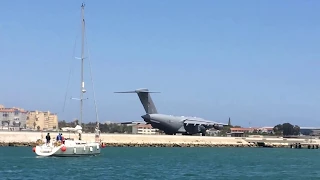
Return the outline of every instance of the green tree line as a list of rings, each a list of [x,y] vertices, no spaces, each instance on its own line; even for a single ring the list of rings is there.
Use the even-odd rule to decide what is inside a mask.
[[[284,124],[279,124],[275,126],[274,125],[273,132],[274,130],[274,135],[281,136],[296,136],[300,134],[300,127],[296,125],[293,125],[289,123],[282,123]],[[124,133],[131,134],[132,132],[132,126],[122,125],[117,123],[113,123],[105,124],[99,123],[99,127],[101,132],[104,133]],[[89,132],[94,133],[95,128],[97,123],[93,122],[88,122],[90,123],[83,123],[82,126],[84,132]],[[229,121],[228,126],[224,126],[220,131],[219,135],[221,136],[225,136],[228,134],[227,133],[231,132],[230,128],[241,128],[241,126],[235,126],[231,125],[230,120]],[[58,123],[59,128],[66,127],[74,127],[79,124],[79,123],[78,119],[72,122],[67,122],[63,120]],[[257,132],[253,132],[248,134],[261,134]]]
[[[102,133],[124,133],[131,134],[132,132],[132,126],[123,125],[116,123],[112,123],[108,124],[104,123],[105,124],[99,123],[99,128]],[[90,123],[82,123],[83,132],[94,133],[97,123],[93,122],[88,122]],[[63,120],[64,121],[59,121],[58,124],[59,128],[66,127],[74,127],[80,123],[78,122],[80,121],[76,120],[72,122],[67,122]]]

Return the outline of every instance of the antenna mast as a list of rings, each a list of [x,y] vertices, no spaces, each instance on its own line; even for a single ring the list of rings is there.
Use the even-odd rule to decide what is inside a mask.
[[[82,24],[82,39],[81,56],[81,84],[80,101],[80,121],[79,123],[82,128],[83,112],[83,95],[86,91],[84,87],[84,76],[83,78],[84,71],[83,73],[84,65],[84,45],[85,27],[84,10],[85,5],[86,4],[82,3],[81,8]],[[81,140],[81,136],[80,135],[79,140]]]

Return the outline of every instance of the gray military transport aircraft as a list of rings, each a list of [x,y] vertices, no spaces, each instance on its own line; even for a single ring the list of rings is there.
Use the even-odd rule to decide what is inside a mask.
[[[176,133],[181,133],[184,135],[191,135],[200,133],[204,136],[207,129],[215,128],[216,129],[222,129],[223,126],[227,126],[229,124],[220,123],[207,120],[197,117],[176,116],[164,114],[159,114],[151,98],[150,93],[160,93],[158,92],[151,92],[147,89],[143,88],[144,89],[138,89],[134,91],[118,92],[114,93],[137,93],[142,104],[145,110],[146,114],[141,116],[147,124],[151,124],[152,127],[164,131],[165,134],[172,135],[176,135]],[[124,122],[120,124],[139,124],[139,122]]]

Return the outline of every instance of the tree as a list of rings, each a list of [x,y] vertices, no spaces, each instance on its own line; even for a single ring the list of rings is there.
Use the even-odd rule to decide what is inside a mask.
[[[299,135],[300,133],[300,127],[296,125],[293,127],[293,135]]]
[[[77,118],[74,122],[75,126],[78,125],[79,125],[79,120]]]
[[[288,123],[282,123],[284,124],[279,124],[274,127],[273,129],[276,135],[290,136],[295,135],[299,135],[300,133],[300,127],[296,125],[294,127],[292,124]]]
[[[282,135],[283,133],[283,125],[281,124],[277,124],[279,125],[274,126],[273,130],[276,135]]]
[[[294,126],[292,124],[288,123],[284,123],[283,126],[283,135],[285,136],[289,136],[294,134],[293,128]]]
[[[71,124],[66,122],[67,121],[63,120],[58,122],[58,127],[64,127],[71,126]]]

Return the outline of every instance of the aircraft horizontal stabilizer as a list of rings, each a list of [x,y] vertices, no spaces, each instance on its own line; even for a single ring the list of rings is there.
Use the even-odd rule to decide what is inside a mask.
[[[159,92],[155,92],[147,90],[149,89],[143,88],[139,88],[141,89],[137,89],[133,91],[130,91],[116,92],[113,93],[161,93]]]

